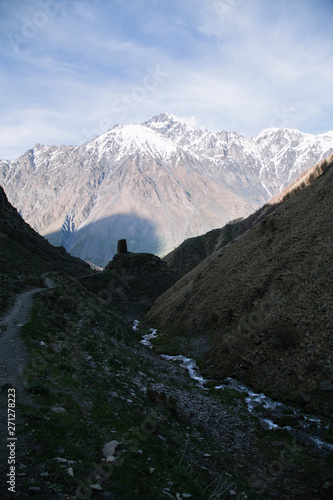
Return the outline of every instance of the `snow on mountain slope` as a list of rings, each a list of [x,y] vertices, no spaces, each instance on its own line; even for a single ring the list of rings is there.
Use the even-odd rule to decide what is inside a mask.
[[[297,130],[284,128],[282,129],[272,128],[274,129],[266,129],[253,140],[259,154],[264,160],[260,176],[262,181],[269,185],[271,194],[275,193],[277,188],[281,191],[300,175],[302,172],[333,152],[333,131],[316,136],[302,133]]]
[[[122,126],[118,126],[109,131],[86,144],[87,151],[98,151],[101,158],[105,154],[106,149],[114,147],[114,151],[118,153],[118,159],[122,155],[131,155],[138,151],[144,153],[151,154],[166,158],[170,157],[177,152],[177,148],[171,142],[167,140],[161,135],[155,133],[147,127],[137,124]]]
[[[167,113],[156,116],[142,124],[118,126],[80,146],[42,146],[38,144],[17,160],[10,162],[0,162],[0,180],[11,203],[19,209],[27,222],[55,245],[62,245],[73,254],[103,267],[115,253],[118,238],[127,238],[130,251],[145,251],[164,254],[180,244],[186,238],[204,233],[213,228],[222,226],[230,220],[247,215],[296,178],[305,170],[333,152],[333,132],[315,136],[288,129],[267,129],[256,137],[248,139],[235,132],[222,131],[215,133],[200,129],[195,129],[173,115]]]

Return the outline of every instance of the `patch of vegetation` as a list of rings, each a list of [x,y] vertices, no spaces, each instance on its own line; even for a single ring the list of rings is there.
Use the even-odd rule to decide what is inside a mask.
[[[270,474],[271,478],[283,475],[287,470],[304,471],[308,474],[309,480],[316,482],[321,475],[322,469],[315,452],[311,453],[308,448],[305,447],[303,443],[295,438],[287,431],[283,429],[277,429],[273,431],[258,430],[257,433],[259,440],[259,445],[264,457],[267,462],[271,464]],[[325,459],[329,462],[329,456]]]
[[[187,239],[174,250],[164,257],[164,259],[172,269],[174,269],[182,276],[184,276],[197,266],[201,262],[214,252],[218,250],[222,250],[228,244],[233,241],[238,234],[243,222],[241,219],[228,222],[223,228],[211,230],[205,234]]]
[[[189,442],[188,423],[177,415],[170,415],[165,408],[146,397],[134,382],[140,372],[157,380],[162,376],[138,357],[134,348],[138,343],[138,334],[114,315],[112,302],[108,308],[79,281],[59,276],[60,286],[55,289],[47,290],[36,297],[29,321],[21,330],[29,348],[31,361],[25,373],[26,382],[36,406],[23,408],[23,416],[29,424],[22,429],[29,434],[34,452],[24,458],[30,470],[42,463],[48,476],[35,482],[44,490],[72,494],[84,493],[93,498],[98,495],[88,485],[100,483],[105,494],[117,493],[124,498],[164,498],[163,489],[174,496],[179,492],[186,492],[199,499],[208,499],[214,487],[211,483],[228,469],[223,457],[216,453],[209,442],[192,437]],[[117,439],[116,462],[107,464],[102,452],[104,444]],[[232,485],[247,488],[232,473],[232,467],[229,473]],[[210,463],[204,465],[202,456],[208,452],[211,456]],[[65,460],[58,463],[57,456]],[[73,469],[73,477],[69,473],[69,469]]]

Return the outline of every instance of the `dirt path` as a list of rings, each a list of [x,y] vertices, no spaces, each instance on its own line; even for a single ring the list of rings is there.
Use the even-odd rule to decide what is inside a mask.
[[[3,332],[0,336],[0,482],[2,487],[7,480],[6,476],[9,467],[8,462],[8,458],[9,450],[7,446],[8,440],[8,388],[13,387],[15,390],[15,397],[16,403],[32,404],[31,398],[24,388],[23,372],[29,360],[28,352],[24,342],[20,335],[20,328],[27,322],[30,311],[33,305],[33,296],[37,293],[45,290],[45,288],[37,288],[18,295],[14,304],[3,320],[0,321],[0,328]],[[50,288],[55,286],[52,280],[48,277],[44,277],[45,286]],[[19,421],[19,416],[17,406],[15,408],[16,425]],[[9,393],[13,394],[12,389]]]

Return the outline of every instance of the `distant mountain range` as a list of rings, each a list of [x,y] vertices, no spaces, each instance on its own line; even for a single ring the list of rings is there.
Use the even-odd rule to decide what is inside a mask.
[[[333,152],[333,132],[315,136],[290,129],[266,129],[256,137],[248,139],[235,132],[222,131],[215,133],[200,129],[193,129],[183,121],[168,113],[156,116],[142,124],[118,126],[80,146],[43,146],[38,144],[15,161],[0,161],[0,181],[10,201],[33,228],[48,239],[55,246],[62,245],[73,255],[104,267],[116,252],[117,241],[125,237],[132,252],[149,252],[161,255],[167,253],[188,238],[222,226],[231,220],[247,216],[273,196],[279,193],[303,172]]]

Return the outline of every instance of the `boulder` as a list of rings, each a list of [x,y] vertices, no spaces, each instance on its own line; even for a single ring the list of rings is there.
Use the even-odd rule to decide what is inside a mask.
[[[115,451],[119,444],[120,443],[116,440],[114,440],[107,443],[105,444],[103,448],[103,454],[106,458],[106,461],[109,462],[115,461],[115,456],[114,458]]]

